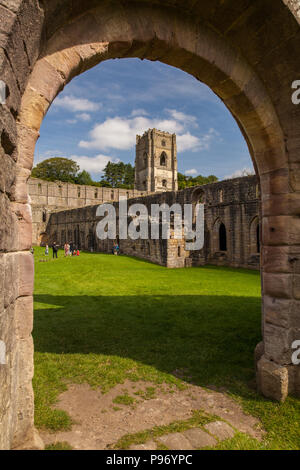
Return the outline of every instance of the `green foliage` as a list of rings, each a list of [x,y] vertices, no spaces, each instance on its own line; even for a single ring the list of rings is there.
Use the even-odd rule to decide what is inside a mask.
[[[32,171],[32,176],[38,178],[53,181],[57,180],[65,182],[75,182],[76,175],[79,170],[79,167],[76,162],[70,159],[66,158],[55,157],[45,160],[38,164]]]
[[[188,187],[196,186],[201,185],[212,183],[218,181],[218,178],[214,175],[210,175],[206,177],[201,175],[194,177],[183,175],[182,173],[178,172],[178,189],[184,189]]]
[[[122,395],[120,395],[116,396],[113,400],[113,403],[125,405],[132,405],[135,403],[135,399],[132,397],[131,397],[127,392]]]
[[[57,442],[46,446],[45,449],[46,450],[73,450],[73,447],[68,443],[64,441],[62,442]]]
[[[130,189],[134,188],[134,175],[135,169],[130,163],[126,164],[122,162],[116,163],[108,162],[104,170],[104,173],[101,181],[105,182],[105,185],[110,185],[110,187],[114,187]]]
[[[74,183],[82,185],[95,185],[95,184],[90,175],[86,170],[84,170],[78,173],[78,174],[74,179]]]

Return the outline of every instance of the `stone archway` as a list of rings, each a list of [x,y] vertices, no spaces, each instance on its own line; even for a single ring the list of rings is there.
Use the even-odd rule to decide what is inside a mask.
[[[109,58],[135,57],[157,60],[180,68],[204,82],[216,92],[235,117],[246,140],[260,181],[262,200],[262,279],[263,301],[263,343],[257,350],[257,374],[260,390],[267,396],[282,400],[290,393],[300,393],[300,372],[291,362],[291,343],[300,336],[300,324],[296,314],[300,308],[300,179],[299,136],[300,108],[291,103],[291,83],[299,77],[300,28],[296,18],[300,3],[296,0],[273,1],[269,0],[187,1],[121,2],[111,0],[79,2],[59,1],[18,0],[10,2],[1,1],[0,74],[8,89],[6,104],[0,107],[1,157],[3,162],[0,181],[1,225],[0,252],[1,276],[3,339],[7,345],[7,366],[0,366],[3,418],[0,427],[0,448],[34,445],[32,377],[33,373],[32,314],[33,264],[29,249],[31,242],[31,217],[26,184],[32,165],[34,148],[43,117],[56,95],[74,76]],[[14,321],[10,328],[6,327],[13,316]]]

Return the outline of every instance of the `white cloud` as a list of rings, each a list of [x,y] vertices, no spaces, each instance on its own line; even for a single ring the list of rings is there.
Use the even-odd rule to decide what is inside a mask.
[[[194,152],[198,151],[209,150],[209,149],[214,138],[215,138],[219,135],[217,131],[212,128],[206,133],[199,137],[190,134],[190,132],[181,135],[177,135],[177,142],[178,152],[183,152],[187,150],[191,150]]]
[[[186,176],[196,176],[198,173],[196,169],[188,169],[190,170],[186,170],[185,173]]]
[[[91,118],[90,114],[86,113],[79,113],[81,114],[76,114],[76,118],[83,121],[90,121],[91,119]]]
[[[178,111],[174,109],[166,109],[166,111],[170,114],[172,118],[178,121],[184,122],[185,124],[189,124],[193,123],[195,126],[197,119],[195,116],[185,114],[185,113]]]
[[[93,157],[83,156],[71,155],[71,159],[77,162],[77,163],[80,167],[80,171],[85,170],[94,174],[101,173],[102,173],[104,169],[108,162],[112,161],[116,163],[120,161],[119,159],[114,158],[110,156],[100,154]]]
[[[212,142],[219,134],[215,129],[211,128],[206,134],[198,136],[191,134],[189,127],[197,127],[196,117],[181,112],[174,109],[166,109],[165,111],[168,115],[167,119],[152,118],[145,116],[143,110],[133,110],[130,118],[120,117],[107,118],[104,122],[95,125],[89,134],[89,140],[83,140],[79,142],[79,147],[89,149],[96,149],[102,151],[110,149],[127,150],[135,147],[136,135],[141,135],[148,129],[154,128],[171,133],[176,133],[177,139],[178,152],[183,152],[188,150],[197,151],[208,150]],[[135,115],[139,112],[139,115]]]
[[[119,117],[109,118],[102,123],[95,126],[90,133],[90,141],[80,141],[79,146],[84,148],[103,150],[112,148],[121,150],[125,150],[134,147],[136,139],[136,134],[142,134],[150,128],[156,128],[168,132],[177,134],[183,130],[183,125],[174,120],[162,119],[150,119],[143,116],[139,116],[129,119]]]
[[[199,150],[199,146],[201,145],[201,142],[199,138],[187,132],[187,133],[181,135],[177,135],[177,146],[178,152],[183,152],[187,150],[192,150],[194,151]]]
[[[224,177],[224,179],[232,179],[241,177],[245,176],[254,175],[255,173],[253,168],[247,167],[243,167],[245,168],[236,171],[232,174]]]
[[[58,96],[54,102],[53,105],[59,107],[60,107],[72,112],[91,112],[96,111],[101,107],[101,103],[95,103],[87,99],[83,98],[76,98],[75,96],[71,95],[67,95],[62,97]]]
[[[131,112],[131,116],[133,117],[140,116],[146,116],[150,114],[145,110],[143,109],[135,109]]]

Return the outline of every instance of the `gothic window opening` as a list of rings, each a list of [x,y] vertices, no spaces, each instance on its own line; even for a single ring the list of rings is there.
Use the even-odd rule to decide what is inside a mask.
[[[160,166],[166,166],[167,162],[167,157],[165,152],[163,152],[160,157]]]
[[[165,180],[162,181],[162,186],[166,188],[167,186],[167,181]]]
[[[227,237],[225,225],[222,222],[219,228],[219,250],[222,251],[227,251]]]

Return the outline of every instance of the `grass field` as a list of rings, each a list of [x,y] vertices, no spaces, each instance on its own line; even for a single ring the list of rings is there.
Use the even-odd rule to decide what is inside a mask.
[[[87,382],[92,386],[101,386],[104,392],[127,378],[134,380],[147,380],[157,383],[165,382],[184,386],[184,380],[180,380],[173,375],[174,370],[184,370],[189,380],[198,385],[225,387],[229,394],[241,402],[246,411],[260,418],[267,433],[263,444],[242,438],[223,443],[222,448],[253,448],[300,449],[300,401],[290,397],[283,405],[264,399],[255,392],[253,351],[261,338],[260,329],[260,279],[259,272],[209,266],[172,270],[133,258],[100,254],[82,253],[80,257],[64,258],[61,250],[57,261],[50,258],[46,263],[38,261],[45,258],[42,248],[35,248],[35,310],[34,331],[35,353],[35,372],[34,383],[37,427],[55,430],[66,429],[70,426],[70,419],[66,413],[51,408],[57,397],[66,387],[66,382],[77,383]]]

